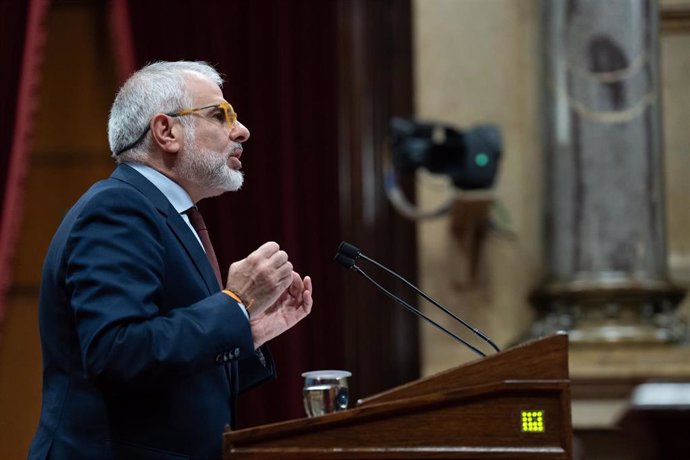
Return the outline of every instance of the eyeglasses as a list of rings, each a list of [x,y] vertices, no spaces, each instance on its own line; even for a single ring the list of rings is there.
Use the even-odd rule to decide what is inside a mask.
[[[212,108],[216,108],[221,109],[224,115],[224,119],[228,127],[232,129],[237,121],[237,115],[232,106],[226,101],[222,101],[221,103],[215,104],[210,105],[198,108],[185,109],[172,113],[165,114],[172,117],[177,117],[182,116],[189,115],[199,111]]]
[[[238,116],[231,105],[226,100],[219,103],[197,108],[183,109],[175,112],[165,113],[165,115],[172,117],[179,117],[189,115],[199,111],[214,108],[219,109],[218,118],[222,112],[223,119],[230,130],[235,126]],[[115,153],[116,156],[135,147],[144,139],[150,128],[150,123],[139,137],[133,142],[129,144]]]

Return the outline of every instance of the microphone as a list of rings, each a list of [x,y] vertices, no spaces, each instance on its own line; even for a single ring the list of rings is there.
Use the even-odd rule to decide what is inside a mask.
[[[344,241],[340,243],[337,251],[336,262],[339,256],[343,256],[343,261],[347,262],[352,261],[347,268],[360,269],[355,264],[356,259],[361,258],[373,264],[379,268],[392,275],[399,280],[412,289],[418,294],[468,329],[485,342],[489,344],[495,351],[500,352],[500,348],[485,334],[478,329],[472,326],[449,310],[441,304],[433,299],[414,285],[398,274],[362,253],[358,248]],[[463,340],[461,341],[475,350],[477,350]]]
[[[345,255],[341,253],[337,253],[334,259],[334,260],[342,265],[346,268],[355,270],[354,269],[355,263],[354,259]]]
[[[342,240],[338,248],[336,257],[341,254],[342,254],[349,258],[353,259],[353,264],[355,259],[362,257],[361,251],[356,247]]]
[[[354,259],[340,253],[337,253],[334,260],[347,268],[352,270],[358,273],[364,277],[392,299],[417,316],[427,321],[440,330],[469,348],[482,357],[487,356],[483,352],[463,339],[442,326],[402,299],[383,287],[356,265]]]

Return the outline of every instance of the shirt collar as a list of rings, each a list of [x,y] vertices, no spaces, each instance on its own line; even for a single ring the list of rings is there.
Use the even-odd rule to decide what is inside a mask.
[[[126,164],[140,173],[163,193],[168,200],[173,206],[177,212],[181,214],[195,205],[187,192],[178,184],[160,172],[150,166],[138,163],[128,163]]]

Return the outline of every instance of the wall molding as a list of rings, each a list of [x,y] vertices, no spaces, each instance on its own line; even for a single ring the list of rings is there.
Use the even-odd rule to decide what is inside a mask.
[[[686,5],[662,7],[660,12],[661,22],[661,32],[671,34],[686,33],[690,33],[690,4]]]

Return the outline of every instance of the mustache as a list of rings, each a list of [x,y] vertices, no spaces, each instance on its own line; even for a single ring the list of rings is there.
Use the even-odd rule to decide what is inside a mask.
[[[241,144],[237,143],[235,143],[235,145],[230,148],[229,151],[229,155],[234,155],[232,154],[239,156],[241,155],[243,151],[243,147]]]

